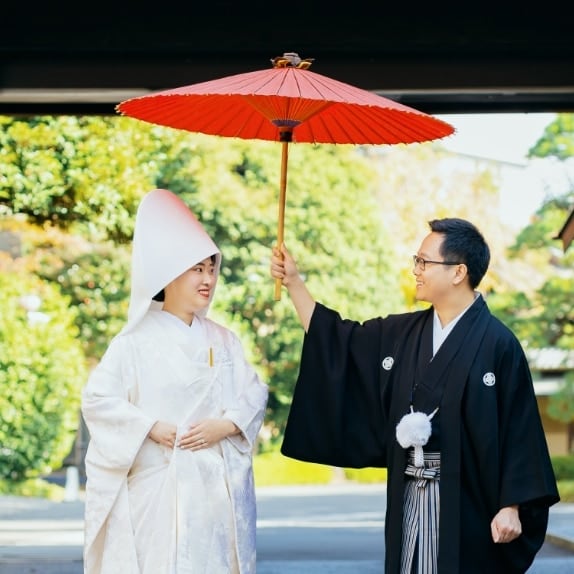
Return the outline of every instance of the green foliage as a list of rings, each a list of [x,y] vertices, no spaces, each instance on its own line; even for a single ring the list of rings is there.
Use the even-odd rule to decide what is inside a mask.
[[[333,478],[333,468],[328,466],[308,463],[285,457],[277,452],[266,452],[258,455],[254,457],[253,468],[256,487],[269,486],[313,484],[329,484]]]
[[[345,469],[345,477],[349,480],[360,483],[386,483],[387,479],[387,468],[366,468],[356,469],[352,469]]]
[[[535,348],[556,347],[564,349],[574,348],[574,308],[572,304],[572,293],[574,289],[574,276],[555,276],[546,281],[538,290],[530,294],[520,292],[493,294],[489,296],[488,301],[490,307],[494,314],[504,322],[516,335],[524,346]]]
[[[502,320],[510,326],[524,344],[531,347],[556,347],[566,349],[574,349],[574,309],[572,305],[572,293],[574,289],[574,252],[562,253],[557,244],[556,236],[570,212],[574,198],[574,187],[548,198],[537,211],[530,224],[519,233],[514,244],[509,248],[509,255],[516,260],[528,260],[534,265],[539,276],[536,288],[528,292],[516,292],[492,298],[493,304]],[[557,119],[547,127],[543,135],[529,153],[530,157],[554,157],[562,161],[574,157],[574,114],[558,114]],[[559,402],[564,406],[563,395]]]
[[[570,480],[574,481],[574,455],[553,456],[551,460],[556,479],[558,481],[566,480]]]
[[[574,503],[574,480],[562,480],[557,483],[559,494],[562,502],[569,503]]]
[[[21,254],[29,272],[58,286],[61,292],[69,298],[71,307],[75,309],[75,321],[84,352],[89,362],[97,361],[101,357],[113,336],[118,332],[125,322],[129,297],[130,255],[129,247],[122,244],[117,245],[109,241],[93,243],[80,236],[64,232],[49,223],[39,227],[11,218],[5,217],[0,220],[0,231],[18,236]]]
[[[64,500],[65,489],[58,485],[50,483],[40,478],[18,481],[4,480],[0,478],[0,494],[5,495],[43,498],[58,502]]]
[[[567,190],[566,192],[555,197],[548,198],[537,211],[531,223],[522,230],[518,235],[514,244],[509,250],[511,256],[518,257],[523,255],[527,250],[542,249],[550,250],[549,256],[552,262],[556,265],[567,265],[567,261],[562,262],[556,259],[556,256],[553,251],[557,247],[556,236],[558,231],[566,220],[570,209],[574,201],[574,190]]]
[[[63,460],[70,450],[78,424],[80,390],[86,375],[85,362],[74,324],[74,310],[69,307],[69,300],[61,295],[56,286],[5,265],[0,274],[0,334],[0,413],[0,478],[16,481],[36,477],[61,466]]]
[[[512,329],[524,345],[533,348],[556,347],[566,349],[574,349],[574,308],[572,304],[572,294],[574,290],[574,250],[563,254],[557,243],[557,234],[569,216],[574,199],[574,189],[572,185],[562,193],[548,198],[539,209],[530,224],[520,232],[508,253],[516,260],[528,260],[535,263],[539,278],[537,286],[528,292],[498,293],[488,299],[494,312]],[[552,158],[563,162],[574,159],[574,114],[558,114],[557,118],[545,130],[543,135],[529,151],[529,157]],[[574,420],[574,372],[566,374],[565,384],[561,390],[549,398],[548,415],[561,422],[568,423]]]
[[[491,312],[510,328],[518,337],[521,341],[525,341],[528,337],[529,330],[528,329],[532,322],[528,320],[523,320],[526,315],[530,313],[531,309],[531,305],[530,300],[527,295],[521,292],[506,292],[495,292],[488,295],[488,304]]]
[[[561,389],[549,398],[547,413],[556,420],[566,423],[570,423],[574,422],[574,371],[570,371],[565,377],[564,384]],[[574,457],[570,457],[570,468],[571,472],[570,477],[574,479]]]
[[[540,310],[536,318],[536,323],[545,343],[561,348],[568,349],[574,349],[574,307],[572,303],[572,295],[574,291],[574,276],[564,277],[557,276],[552,278],[545,283],[538,292],[538,297],[535,303]]]
[[[253,467],[256,487],[290,485],[321,484],[328,484],[338,480],[342,470],[344,479],[362,484],[385,483],[387,478],[387,470],[379,468],[347,469],[340,469],[325,465],[303,462],[284,456],[277,450],[271,450],[254,456]]]
[[[541,158],[553,157],[559,160],[565,160],[574,157],[574,114],[564,113],[557,115],[556,119],[547,126],[543,135],[529,151],[529,157],[543,157]]]
[[[552,464],[557,482],[560,497],[562,502],[574,503],[574,455],[570,455],[566,456],[552,456]]]
[[[49,221],[63,229],[77,230],[84,235],[98,233],[100,238],[110,238],[117,242],[130,241],[133,230],[133,216],[141,198],[150,189],[157,177],[158,165],[164,157],[165,144],[177,138],[176,132],[120,117],[43,116],[23,119],[0,116],[0,203],[8,207],[11,212],[26,215],[29,221],[41,225]]]
[[[94,245],[73,243],[66,244],[58,249],[54,249],[37,259],[37,273],[39,277],[59,284],[61,291],[68,296],[77,312],[75,323],[79,331],[79,338],[83,346],[84,353],[89,361],[98,360],[103,354],[113,336],[118,333],[125,322],[130,292],[129,278],[130,264],[130,254],[128,249],[121,245],[115,246],[109,242]]]

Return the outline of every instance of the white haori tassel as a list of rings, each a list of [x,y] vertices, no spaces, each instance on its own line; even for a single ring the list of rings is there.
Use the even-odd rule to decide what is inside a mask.
[[[414,446],[414,463],[416,467],[424,467],[423,445],[426,445],[431,434],[431,420],[438,410],[438,406],[429,416],[425,412],[414,411],[411,404],[411,412],[403,416],[396,428],[396,436],[397,440],[401,446],[406,449]]]

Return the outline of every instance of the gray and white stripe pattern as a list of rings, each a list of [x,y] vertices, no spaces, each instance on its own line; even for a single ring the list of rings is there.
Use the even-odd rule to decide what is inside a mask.
[[[418,468],[414,466],[414,453],[411,449],[409,453],[408,464],[405,473],[411,480],[407,479],[405,484],[401,570],[401,574],[438,574],[438,553],[439,509],[440,504],[439,493],[440,459],[440,452],[424,452],[424,467]]]

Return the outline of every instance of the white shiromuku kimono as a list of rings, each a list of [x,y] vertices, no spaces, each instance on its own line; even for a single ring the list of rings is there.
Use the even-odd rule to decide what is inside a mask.
[[[114,339],[102,360],[93,372],[84,390],[83,413],[91,438],[86,460],[87,475],[85,572],[89,574],[185,574],[254,573],[256,512],[252,467],[252,450],[263,420],[268,391],[244,358],[240,342],[232,332],[207,319],[195,319],[190,327],[176,317],[162,311],[150,310],[143,320],[131,331]],[[202,418],[229,418],[240,428],[241,434],[228,437],[212,448],[196,451],[166,448],[145,437],[157,419],[178,424],[178,432]],[[210,346],[212,350],[213,366],[209,364]]]
[[[84,574],[254,574],[256,569],[256,505],[252,466],[253,447],[262,425],[269,391],[245,358],[240,341],[232,331],[206,318],[207,307],[195,312],[191,325],[162,309],[162,302],[152,300],[173,280],[205,258],[215,256],[217,278],[222,254],[181,199],[168,190],[153,190],[142,200],[136,218],[132,256],[131,293],[127,324],[113,340],[89,378],[82,395],[82,413],[91,437],[86,456],[86,482]],[[242,432],[225,438],[212,447],[198,450],[168,448],[149,439],[148,434],[157,420],[176,425],[178,438],[193,424],[207,418],[227,418]]]

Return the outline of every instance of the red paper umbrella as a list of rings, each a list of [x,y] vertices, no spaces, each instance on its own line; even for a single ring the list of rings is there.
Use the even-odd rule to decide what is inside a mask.
[[[119,113],[155,124],[212,135],[282,142],[282,154],[277,242],[280,246],[283,242],[288,153],[288,143],[373,144],[389,144],[423,142],[441,138],[452,134],[455,130],[451,125],[429,115],[370,92],[310,71],[311,59],[303,60],[294,52],[272,59],[273,68],[235,75],[129,99],[115,106]],[[277,279],[275,287],[275,300],[280,300],[281,284]]]

